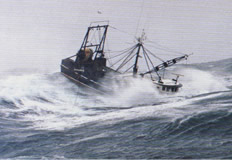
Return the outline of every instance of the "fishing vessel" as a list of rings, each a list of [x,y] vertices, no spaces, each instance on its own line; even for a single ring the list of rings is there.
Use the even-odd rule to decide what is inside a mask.
[[[69,79],[80,85],[88,88],[97,92],[102,93],[111,92],[111,88],[105,86],[103,79],[104,79],[108,76],[108,80],[114,78],[111,73],[118,75],[122,75],[130,73],[134,77],[141,77],[148,78],[148,74],[154,86],[160,91],[163,92],[177,92],[183,85],[177,81],[181,75],[177,74],[175,79],[166,79],[159,74],[163,71],[168,67],[172,66],[182,60],[187,59],[189,55],[186,54],[169,60],[165,61],[160,58],[144,47],[145,33],[143,33],[141,37],[136,38],[137,41],[136,44],[129,48],[122,51],[122,53],[112,55],[106,59],[104,47],[105,48],[106,37],[109,26],[109,24],[99,25],[93,25],[91,24],[88,28],[83,41],[80,48],[76,54],[67,58],[63,59],[61,63],[61,73]],[[140,72],[139,67],[140,58],[142,58],[147,67],[146,69],[142,68]],[[155,66],[152,58],[160,59],[162,63]],[[112,61],[114,58],[114,62],[109,65],[108,61]]]
[[[69,57],[62,60],[61,65],[61,73],[69,79],[78,84],[100,93],[104,92],[106,89],[103,84],[102,84],[98,81],[105,76],[106,72],[115,72],[114,70],[106,66],[106,59],[104,55],[104,47],[108,28],[108,24],[104,25],[100,25],[94,26],[90,25],[88,28],[81,46],[77,53],[74,55]],[[99,32],[100,35],[98,41],[91,40],[92,36],[95,36],[96,32]]]

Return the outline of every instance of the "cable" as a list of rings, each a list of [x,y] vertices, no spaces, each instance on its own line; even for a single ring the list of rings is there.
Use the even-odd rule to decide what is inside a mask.
[[[128,32],[121,30],[117,29],[117,28],[110,25],[109,26],[109,27],[123,33],[129,34],[128,35],[133,37],[134,38],[136,37],[132,34]]]
[[[131,55],[136,47],[136,45],[129,53],[129,55],[126,55],[124,56],[116,62],[110,67],[112,67],[119,62],[125,58],[125,60],[124,61]],[[123,63],[124,63],[125,62],[123,62]]]
[[[147,60],[147,56],[146,58],[147,55],[144,53],[146,53],[144,47],[142,45],[143,53],[144,56],[148,69],[149,72],[150,68],[149,64]],[[152,74],[151,75],[150,73],[151,79],[153,79]],[[154,65],[152,64],[151,62],[152,66]],[[149,57],[148,56],[148,58],[149,58]],[[154,67],[153,66],[153,68],[154,68]]]
[[[127,60],[128,56],[123,62],[116,70],[117,71],[123,67],[126,65],[124,64],[127,64],[132,58],[136,56],[136,55],[135,53],[132,57]],[[133,53],[133,52],[132,51],[132,53]],[[126,61],[125,62],[125,60],[126,60]]]
[[[109,58],[112,59],[120,56],[126,53],[135,47],[137,45],[134,46],[129,48],[120,54],[116,55],[112,57]]]
[[[148,42],[158,45],[160,47],[162,48],[159,48],[154,46],[150,46],[153,47],[157,49],[163,50],[169,52],[176,53],[180,55],[184,55],[186,54],[181,52],[175,51],[167,47],[161,45],[153,41],[149,40],[148,41]]]
[[[130,60],[136,56],[136,54],[135,54],[125,62],[123,62],[125,63],[121,65],[120,68],[117,69],[117,71],[125,66]]]
[[[122,63],[116,70],[117,71],[121,68],[127,63],[130,62],[128,61],[131,60],[136,54],[133,56],[128,60],[127,59],[129,58],[137,47],[137,44],[131,51],[127,57],[126,57]]]
[[[163,62],[164,62],[164,60],[160,58],[147,49],[145,49],[147,52],[156,58]]]
[[[162,48],[159,48],[152,45],[146,44],[145,46],[149,46],[149,47],[155,48],[155,49],[162,50],[162,51],[168,52],[172,54],[167,54],[166,52],[165,55],[170,55],[170,56],[179,56],[179,55],[184,55],[184,54],[177,52],[175,53],[173,51],[170,51]],[[156,53],[156,55],[164,55],[164,54],[161,54],[161,53]],[[174,54],[173,53],[174,53]]]
[[[153,68],[154,68],[154,63],[153,65],[152,61],[148,55],[144,47],[143,46],[143,50],[146,55],[148,58],[148,59],[150,62]]]
[[[134,63],[132,66],[127,69],[127,70],[123,72],[123,74],[129,71],[134,65]]]
[[[135,47],[137,44],[133,46],[122,50],[116,51],[109,51],[109,53],[114,53],[121,52],[119,53],[127,51]]]

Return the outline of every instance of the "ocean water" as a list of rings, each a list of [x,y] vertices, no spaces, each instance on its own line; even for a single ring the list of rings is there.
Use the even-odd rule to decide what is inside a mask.
[[[138,79],[133,79],[124,87],[119,89],[117,86],[113,86],[115,92],[110,95],[100,95],[88,92],[72,83],[59,73],[47,74],[33,74],[9,75],[0,79],[0,158],[20,159],[88,159],[103,158],[109,159],[113,158],[144,159],[169,159],[228,158],[232,158],[232,59],[184,66],[178,65],[173,71],[185,75],[179,79],[183,83],[183,87],[179,93],[173,95],[161,94],[157,92],[149,81]]]

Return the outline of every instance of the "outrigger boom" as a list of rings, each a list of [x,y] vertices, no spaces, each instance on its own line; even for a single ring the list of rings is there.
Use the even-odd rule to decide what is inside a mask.
[[[153,72],[157,72],[171,66],[184,59],[187,59],[189,55],[183,55],[185,56],[178,57],[164,62],[155,67],[151,70],[144,73],[139,74],[143,76],[146,74],[149,74]]]

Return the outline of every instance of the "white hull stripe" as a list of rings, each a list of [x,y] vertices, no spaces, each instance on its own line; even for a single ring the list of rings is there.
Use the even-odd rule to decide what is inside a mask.
[[[63,68],[64,66],[64,68],[69,70],[69,68],[63,65],[61,65]]]

